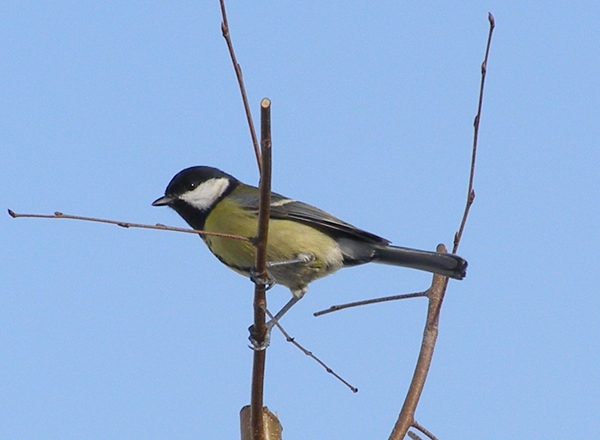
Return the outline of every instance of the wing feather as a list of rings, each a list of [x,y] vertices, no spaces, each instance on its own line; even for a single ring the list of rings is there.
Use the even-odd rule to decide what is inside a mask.
[[[277,219],[286,219],[298,221],[321,230],[333,236],[344,237],[350,236],[370,243],[388,245],[389,241],[381,237],[358,228],[320,209],[305,203],[293,200],[276,193],[271,193],[271,203],[270,218]],[[237,201],[246,209],[258,213],[258,196],[246,194],[241,194]]]

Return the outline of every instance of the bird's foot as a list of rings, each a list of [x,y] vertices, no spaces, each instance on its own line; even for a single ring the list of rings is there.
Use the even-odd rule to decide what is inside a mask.
[[[257,272],[254,267],[250,269],[250,280],[256,284],[264,286],[265,290],[266,291],[272,288],[276,283],[276,279],[267,271],[261,273]]]
[[[248,329],[250,334],[248,338],[251,345],[248,347],[255,351],[262,351],[266,349],[270,344],[271,330],[275,323],[274,318],[266,323],[266,331],[264,337],[261,342],[258,341],[254,326],[255,325],[251,325]]]

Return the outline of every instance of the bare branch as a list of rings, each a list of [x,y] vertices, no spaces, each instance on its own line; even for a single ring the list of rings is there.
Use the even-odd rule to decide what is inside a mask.
[[[206,236],[215,236],[240,240],[244,241],[253,242],[252,238],[229,234],[184,228],[168,226],[160,224],[152,225],[128,222],[106,219],[91,217],[66,214],[57,211],[50,215],[42,214],[28,214],[16,213],[10,209],[8,209],[8,214],[14,218],[30,218],[53,219],[67,219],[93,222],[111,224],[126,228],[138,228],[170,231],[196,234]]]
[[[312,315],[316,317],[320,316],[337,311],[349,308],[385,302],[406,299],[422,297],[426,297],[428,295],[428,291],[422,291],[424,292],[419,292],[407,294],[403,294],[377,298],[359,301],[332,306],[327,309],[316,312]]]
[[[270,211],[271,181],[271,127],[270,108],[271,104],[269,99],[265,98],[261,102],[261,150],[262,168],[259,188],[260,192],[258,228],[256,247],[255,271],[258,279],[255,285],[254,302],[254,322],[252,338],[259,344],[264,344],[267,331],[265,320],[265,312],[267,307],[266,298],[266,285],[268,278],[266,263],[267,257],[267,245]],[[265,438],[263,412],[264,377],[266,357],[266,349],[254,350],[251,393],[251,422],[254,439],[261,440]]]
[[[427,317],[420,351],[412,380],[397,421],[390,436],[390,440],[402,440],[410,427],[414,425],[414,416],[427,376],[433,355],[438,332],[439,313],[448,282],[448,278],[440,275],[435,274],[433,278],[428,297],[429,301]],[[437,252],[447,252],[445,245],[438,245]]]
[[[249,128],[252,141],[259,170],[259,173],[262,173],[262,163],[260,155],[260,151],[249,104],[243,79],[243,76],[241,68],[236,58],[229,30],[229,26],[227,18],[224,0],[220,0],[220,5],[222,16],[222,21],[221,25],[222,33],[227,45],[238,83]]]
[[[412,426],[416,429],[420,431],[432,440],[438,440],[436,436],[424,427],[417,422],[415,421]]]
[[[311,358],[326,370],[327,373],[331,374],[340,381],[354,393],[358,393],[358,388],[353,386],[339,375],[335,371],[329,367],[315,355],[310,351],[305,348],[299,343],[291,336],[285,330],[277,320],[275,324],[280,331],[286,339],[286,341],[291,343],[295,346],[306,355]],[[266,312],[269,317],[273,320],[273,315],[267,310]]]
[[[415,421],[414,416],[429,371],[438,333],[439,318],[442,304],[448,283],[448,278],[438,275],[434,275],[431,287],[428,291],[429,304],[421,348],[411,383],[402,408],[395,425],[389,438],[391,440],[402,440],[412,425],[431,438],[435,438]],[[457,250],[474,196],[473,184],[478,133],[483,97],[484,82],[492,34],[495,25],[493,15],[489,14],[490,27],[484,61],[482,65],[482,78],[478,106],[478,111],[475,121],[475,128],[467,202],[465,210],[459,231],[455,235],[453,253]],[[438,245],[437,252],[446,252],[445,245]]]
[[[487,70],[487,66],[493,32],[495,27],[495,20],[492,14],[488,12],[488,19],[490,24],[484,59],[481,68],[481,77],[477,113],[474,120],[474,131],[469,181],[467,193],[467,199],[464,212],[459,229],[454,238],[454,243],[452,253],[456,253],[465,227],[469,212],[475,197],[475,192],[473,188],[478,140],[480,122],[481,118],[485,81]]]
[[[408,437],[412,440],[422,440],[422,438],[415,433],[411,431],[408,432]]]

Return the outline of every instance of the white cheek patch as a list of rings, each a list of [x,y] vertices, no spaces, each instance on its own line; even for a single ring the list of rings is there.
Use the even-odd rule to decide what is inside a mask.
[[[226,178],[212,178],[202,183],[193,190],[186,193],[180,196],[180,199],[192,206],[198,209],[203,210],[210,208],[215,202],[225,191],[229,185],[229,180]]]

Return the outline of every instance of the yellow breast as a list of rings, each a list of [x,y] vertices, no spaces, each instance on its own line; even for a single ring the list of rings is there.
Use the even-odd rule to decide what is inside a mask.
[[[314,257],[310,263],[281,266],[270,270],[278,283],[286,286],[293,290],[305,290],[307,284],[340,268],[343,262],[343,257],[335,240],[308,225],[289,220],[271,219],[269,226],[267,257],[268,262],[279,262],[293,259],[300,254],[308,254]],[[208,231],[232,234],[255,238],[257,231],[257,215],[234,206],[232,201],[226,198],[217,204],[207,218],[204,229]],[[210,236],[203,238],[210,249],[222,262],[238,272],[246,274],[255,263],[255,247],[246,241]]]

